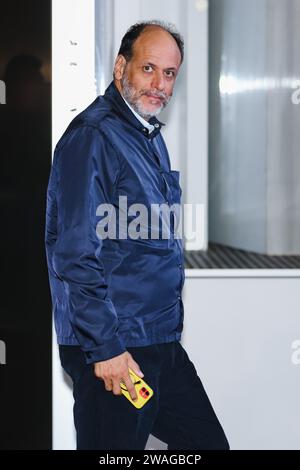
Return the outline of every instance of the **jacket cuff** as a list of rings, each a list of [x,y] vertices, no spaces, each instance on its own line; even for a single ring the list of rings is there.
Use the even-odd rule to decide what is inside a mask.
[[[96,348],[91,350],[83,351],[85,356],[86,363],[89,364],[110,359],[123,353],[127,350],[122,340],[117,336],[108,342]]]

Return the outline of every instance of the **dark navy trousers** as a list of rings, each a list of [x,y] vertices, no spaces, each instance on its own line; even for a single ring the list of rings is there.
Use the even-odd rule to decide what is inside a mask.
[[[77,436],[77,449],[110,450],[129,450],[144,449],[150,434],[165,442],[170,450],[228,450],[229,445],[223,430],[218,420],[194,366],[179,341],[142,347],[128,347],[127,349],[139,365],[144,375],[144,379],[154,391],[153,397],[140,409],[136,409],[123,395],[117,396],[105,389],[104,382],[94,376],[93,365],[87,365],[82,352],[79,346],[59,346],[60,357],[63,368],[73,380],[74,410],[74,419]]]

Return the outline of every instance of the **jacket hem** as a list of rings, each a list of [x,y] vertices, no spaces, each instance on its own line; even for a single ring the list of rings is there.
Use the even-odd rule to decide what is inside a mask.
[[[148,346],[154,344],[168,343],[174,341],[180,341],[182,332],[177,332],[175,333],[158,337],[154,336],[142,339],[126,339],[120,335],[119,335],[125,347],[137,347]],[[60,345],[72,345],[81,346],[76,338],[77,337],[67,337],[57,336],[57,343]]]

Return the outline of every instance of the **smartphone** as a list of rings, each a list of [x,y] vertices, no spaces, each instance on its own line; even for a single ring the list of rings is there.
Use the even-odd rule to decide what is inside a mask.
[[[136,393],[138,397],[136,401],[133,401],[130,394],[127,389],[125,384],[122,381],[120,385],[123,394],[135,407],[139,409],[143,407],[150,399],[153,395],[153,391],[149,385],[131,369],[129,367],[129,374],[132,381],[135,386]]]

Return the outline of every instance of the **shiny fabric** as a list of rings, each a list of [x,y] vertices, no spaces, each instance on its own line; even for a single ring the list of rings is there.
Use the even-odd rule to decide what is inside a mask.
[[[150,210],[151,204],[180,204],[181,191],[179,183],[179,172],[171,170],[169,156],[160,131],[162,124],[155,118],[150,119],[156,129],[150,134],[133,114],[112,82],[103,96],[98,97],[95,101],[72,121],[56,146],[47,194],[46,249],[56,331],[59,345],[81,345],[87,363],[105,360],[120,354],[128,347],[144,346],[180,340],[184,315],[181,294],[184,278],[182,240],[174,237],[174,222],[169,239],[123,238],[119,234],[125,229],[118,224],[118,233],[114,239],[100,239],[96,231],[100,219],[97,209],[100,204],[114,204],[118,222],[120,213],[119,196],[126,196],[128,208],[135,203],[144,204]],[[125,225],[130,223],[133,217],[128,215]]]

